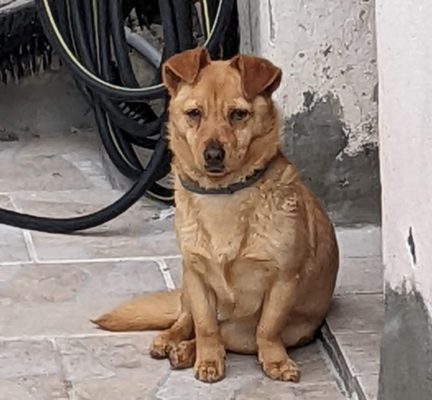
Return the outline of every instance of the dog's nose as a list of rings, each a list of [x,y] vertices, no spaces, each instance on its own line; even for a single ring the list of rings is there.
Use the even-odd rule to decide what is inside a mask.
[[[210,169],[220,168],[223,167],[223,163],[225,156],[225,152],[221,144],[217,141],[211,141],[207,146],[204,151],[204,158],[207,168]]]

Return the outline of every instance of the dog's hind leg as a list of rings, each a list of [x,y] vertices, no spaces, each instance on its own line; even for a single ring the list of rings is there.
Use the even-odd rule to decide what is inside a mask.
[[[316,338],[318,328],[314,325],[309,322],[300,322],[296,324],[291,323],[283,330],[281,335],[283,344],[285,348],[287,348],[306,345],[311,342]]]

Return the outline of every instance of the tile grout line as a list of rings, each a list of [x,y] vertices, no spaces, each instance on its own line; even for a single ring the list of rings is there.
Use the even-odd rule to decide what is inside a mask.
[[[380,333],[376,330],[358,329],[352,331],[346,330],[331,330],[332,334],[337,335],[345,335],[354,333],[357,334],[367,334],[369,335],[374,334],[378,334]]]
[[[380,290],[376,291],[372,291],[359,291],[336,293],[334,294],[334,298],[338,298],[338,299],[342,298],[346,296],[355,296],[374,295],[384,295],[383,291]]]
[[[16,261],[4,262],[0,262],[0,267],[9,267],[26,265],[30,265],[34,264],[34,262],[29,260],[24,260],[26,261]]]
[[[26,265],[33,264],[50,265],[79,264],[92,264],[112,262],[124,262],[147,261],[152,261],[157,263],[160,260],[167,260],[178,259],[182,256],[178,255],[169,255],[165,256],[148,256],[126,257],[109,258],[81,259],[62,259],[58,260],[54,259],[50,259],[46,260],[42,259],[38,259],[34,261],[20,261],[0,262],[0,266],[5,266]]]
[[[153,256],[119,257],[111,257],[88,259],[62,259],[58,260],[54,259],[40,260],[39,263],[44,264],[62,264],[81,263],[79,264],[86,263],[92,263],[115,262],[140,261],[152,261],[156,262],[161,259],[175,259],[180,258],[180,255],[169,255],[165,256]]]
[[[31,261],[37,263],[39,262],[33,240],[31,234],[28,230],[22,228],[22,232],[27,250],[29,254]],[[20,208],[15,202],[12,196],[9,196],[9,199],[14,210],[21,213],[24,211],[20,209]]]
[[[55,361],[59,370],[59,377],[61,381],[64,385],[65,390],[69,400],[76,400],[75,392],[71,383],[66,377],[65,368],[64,368],[62,355],[55,337],[52,337],[47,339],[53,345]]]
[[[176,289],[176,287],[172,277],[168,266],[165,260],[166,259],[160,258],[162,259],[156,259],[157,265],[158,263],[159,270],[165,282],[166,287],[171,291]]]
[[[4,342],[27,341],[46,341],[72,339],[90,339],[106,337],[129,337],[131,336],[136,337],[140,337],[144,335],[142,334],[152,333],[152,331],[135,331],[115,332],[95,330],[95,333],[67,333],[63,334],[31,335],[9,336],[0,336],[0,343]]]

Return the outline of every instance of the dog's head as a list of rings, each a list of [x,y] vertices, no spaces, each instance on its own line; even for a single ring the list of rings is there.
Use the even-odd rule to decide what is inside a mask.
[[[276,153],[278,144],[278,117],[270,95],[277,89],[281,80],[281,70],[266,60],[258,57],[239,55],[228,61],[211,61],[206,50],[198,48],[175,55],[167,60],[163,67],[163,80],[171,96],[169,129],[170,145],[174,155],[175,167],[192,178],[208,182],[226,180],[232,177],[246,176],[255,169],[263,167]]]

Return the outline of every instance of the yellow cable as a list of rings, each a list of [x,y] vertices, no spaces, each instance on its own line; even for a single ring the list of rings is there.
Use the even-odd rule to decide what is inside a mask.
[[[208,5],[207,0],[202,0],[201,2],[202,6],[202,10],[204,15],[204,22],[206,33],[206,38],[209,38],[212,30],[211,29],[210,18],[208,9]]]
[[[54,17],[48,0],[42,0],[42,4],[44,8],[53,31],[60,45],[71,61],[83,74],[102,85],[111,89],[126,93],[137,93],[142,92],[143,88],[132,88],[119,86],[103,80],[84,67],[69,48],[63,38],[60,32]],[[216,24],[217,23],[213,23],[210,33],[203,46],[207,46],[211,36],[213,34]],[[223,0],[221,0],[219,4],[215,20],[216,21],[218,20],[222,7]],[[151,87],[152,89],[163,88],[163,83]],[[209,21],[208,13],[204,12],[206,21]],[[105,0],[98,0],[103,1]]]

